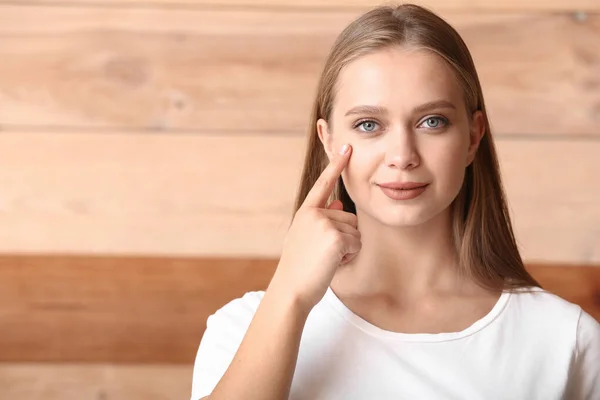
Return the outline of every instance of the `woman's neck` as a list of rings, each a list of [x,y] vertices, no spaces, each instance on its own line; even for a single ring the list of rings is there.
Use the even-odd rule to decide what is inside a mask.
[[[358,210],[358,227],[361,234],[362,248],[355,258],[347,264],[339,268],[332,284],[346,288],[352,287],[352,292],[362,295],[383,295],[403,302],[415,300],[437,293],[442,294],[454,294],[463,290],[473,290],[472,282],[465,282],[458,274],[456,253],[452,239],[452,230],[449,212],[447,211],[418,226],[400,227],[385,225]]]

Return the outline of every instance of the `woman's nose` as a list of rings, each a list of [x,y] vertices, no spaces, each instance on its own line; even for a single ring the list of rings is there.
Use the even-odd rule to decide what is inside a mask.
[[[386,165],[392,168],[403,169],[412,169],[418,166],[420,162],[420,158],[417,147],[414,133],[407,130],[396,130],[388,133],[388,143],[386,143]]]

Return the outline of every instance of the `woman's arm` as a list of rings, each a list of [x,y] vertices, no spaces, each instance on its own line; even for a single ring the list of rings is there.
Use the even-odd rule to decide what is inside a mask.
[[[301,336],[309,311],[290,295],[267,290],[264,296],[232,362],[210,396],[209,400],[232,399],[259,400],[280,400],[288,398],[293,376],[295,370]]]
[[[342,172],[348,163],[351,152],[350,145],[344,145],[323,171],[297,211],[284,241],[282,254],[274,275],[234,356],[209,396],[213,400],[235,399],[256,400],[283,400],[288,398],[297,361],[301,336],[310,311],[322,299],[338,268],[347,257],[351,257],[360,251],[361,244],[356,215],[344,211],[342,202],[338,199],[327,205],[329,199]],[[198,360],[202,363],[213,362],[199,350]],[[208,386],[198,393],[203,394],[207,392]],[[200,367],[197,378],[202,380]],[[208,373],[218,367],[208,368]],[[217,348],[207,344],[206,348]]]

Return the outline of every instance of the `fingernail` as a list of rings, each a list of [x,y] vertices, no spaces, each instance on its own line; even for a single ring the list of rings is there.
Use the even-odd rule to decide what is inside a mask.
[[[345,144],[340,148],[339,153],[342,155],[346,154],[348,152],[349,146],[348,144]]]

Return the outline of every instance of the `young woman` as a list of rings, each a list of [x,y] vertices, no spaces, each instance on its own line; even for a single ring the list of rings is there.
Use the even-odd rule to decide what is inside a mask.
[[[326,62],[314,105],[308,150],[293,221],[286,236],[279,265],[266,291],[245,293],[210,316],[195,362],[192,399],[325,399],[329,400],[374,399],[600,399],[600,325],[579,307],[543,290],[524,268],[515,240],[501,183],[497,158],[480,84],[469,50],[456,31],[438,16],[415,5],[376,8],[351,23],[337,39]]]

